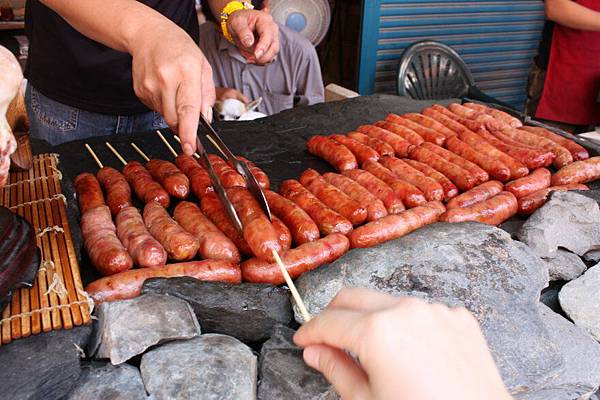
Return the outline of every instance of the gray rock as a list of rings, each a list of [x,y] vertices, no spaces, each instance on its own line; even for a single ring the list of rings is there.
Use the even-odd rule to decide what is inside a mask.
[[[257,372],[256,357],[248,347],[233,337],[216,334],[205,334],[194,339],[169,343],[154,349],[144,354],[141,361],[140,368],[146,390],[154,398],[158,400],[166,399],[241,400],[256,399]]]
[[[546,258],[555,256],[559,247],[566,249],[581,256],[591,250],[600,249],[600,209],[597,202],[580,194],[568,192],[554,192],[550,200],[527,220],[517,234],[517,238],[531,247],[535,253],[542,257]]]
[[[17,340],[11,343],[0,347],[0,376],[1,398],[13,400],[37,399],[52,400],[63,398],[73,387],[80,375],[81,371],[80,359],[81,349],[85,348],[92,330],[89,325],[66,330],[54,331]]]
[[[540,302],[546,305],[556,313],[563,314],[563,312],[560,306],[558,299],[558,295],[562,286],[566,283],[563,281],[552,281],[546,289],[542,290],[540,297]]]
[[[580,257],[570,252],[560,249],[559,248],[554,258],[543,258],[548,268],[550,280],[560,280],[569,281],[575,279],[585,272],[587,267]]]
[[[139,370],[135,367],[127,364],[122,364],[115,367],[109,363],[92,363],[83,366],[80,378],[71,392],[64,400],[143,400],[148,399],[144,387]]]
[[[596,263],[600,262],[600,250],[593,250],[588,252],[583,255],[583,259],[587,262]]]
[[[174,278],[170,279],[152,279],[145,282],[142,293],[155,293],[171,295],[187,301],[192,307],[202,327],[204,333],[220,333],[235,337],[245,342],[252,342],[263,341],[269,337],[274,327],[279,324],[288,325],[291,321],[292,315],[289,290],[270,285],[245,283],[238,285],[232,285],[221,283],[200,281],[192,278]]]
[[[99,322],[95,325],[89,353],[98,359],[107,358],[115,365],[120,364],[141,353],[151,346],[171,340],[192,338],[200,335],[200,327],[190,306],[184,301],[174,297],[152,294],[148,294],[129,300],[104,303],[100,304],[96,313]]]
[[[562,308],[569,317],[579,327],[590,333],[596,340],[600,341],[600,264],[589,269],[582,276],[564,285],[559,294],[559,301]]]
[[[258,389],[258,400],[335,400],[340,399],[334,389],[320,373],[305,364],[302,357],[302,350],[293,344],[292,338],[294,333],[292,329],[282,326],[277,328],[272,337],[262,346],[259,364],[260,383]]]
[[[512,240],[508,234],[500,229],[477,223],[445,224],[438,223],[418,230],[402,238],[371,248],[351,251],[333,263],[305,274],[296,281],[297,287],[310,312],[315,314],[324,308],[342,287],[366,287],[397,295],[412,295],[451,305],[463,305],[473,312],[479,321],[506,385],[515,393],[542,386],[561,370],[563,361],[541,320],[537,306],[541,289],[546,285],[546,272],[542,261],[527,246]]]
[[[565,360],[565,370],[552,380],[548,386],[541,390],[514,396],[519,400],[558,400],[586,398],[597,390],[600,383],[600,345],[588,334],[545,306],[540,304],[540,313],[553,341],[557,344]]]

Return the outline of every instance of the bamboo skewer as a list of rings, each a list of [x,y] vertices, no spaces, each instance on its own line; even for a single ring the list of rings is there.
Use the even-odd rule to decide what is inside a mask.
[[[103,168],[103,165],[95,153],[89,145],[89,144],[86,143],[85,146],[88,151],[101,169]]]
[[[156,130],[157,133],[163,142],[173,155],[176,159],[178,156],[178,154],[170,144],[159,130]]]
[[[134,143],[130,143],[131,145],[140,155],[146,162],[150,161],[150,158]]]
[[[175,140],[180,143],[181,143],[181,142],[180,138],[176,135],[174,135]],[[199,159],[200,157],[200,155],[196,152],[192,155],[196,158]]]
[[[279,267],[290,290],[295,301],[298,306],[303,317],[305,323],[310,321],[312,318],[307,309],[299,293],[279,255],[276,251],[273,251],[273,255]]]
[[[117,158],[125,167],[127,164],[127,162],[118,152],[110,143],[106,142],[105,143],[105,144]]]
[[[206,137],[221,154],[225,154],[225,153],[220,147],[210,136],[206,136]]]

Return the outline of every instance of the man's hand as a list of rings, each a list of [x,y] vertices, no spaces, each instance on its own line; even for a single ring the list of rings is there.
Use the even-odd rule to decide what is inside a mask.
[[[250,64],[264,65],[272,61],[279,51],[279,27],[273,20],[270,14],[262,11],[254,10],[239,10],[230,15],[227,23],[228,29],[235,41],[237,47]]]
[[[244,104],[248,104],[250,101],[245,95],[236,89],[231,88],[215,87],[216,95],[216,100],[221,102],[228,99],[235,99],[240,101],[244,103]]]
[[[133,80],[135,93],[145,105],[161,114],[170,128],[180,136],[184,154],[192,155],[196,148],[196,136],[200,112],[210,121],[212,117],[212,107],[215,101],[215,90],[211,67],[202,52],[189,36],[182,30],[167,26],[163,29],[159,26],[144,35],[140,35],[132,47],[133,65]]]

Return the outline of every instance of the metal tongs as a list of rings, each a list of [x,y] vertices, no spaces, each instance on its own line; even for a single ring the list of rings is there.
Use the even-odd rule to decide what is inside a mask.
[[[264,193],[256,178],[250,169],[246,162],[237,159],[220,137],[205,117],[201,113],[200,121],[207,130],[207,135],[213,142],[218,150],[244,179],[248,189],[257,201],[270,220],[272,220],[271,212]],[[198,136],[197,138],[197,146],[200,161],[208,173],[214,189],[233,225],[240,233],[243,231],[243,225],[224,188],[218,176],[212,167],[206,151]]]

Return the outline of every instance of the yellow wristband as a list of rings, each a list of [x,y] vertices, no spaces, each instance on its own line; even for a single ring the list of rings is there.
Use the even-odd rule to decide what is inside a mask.
[[[223,35],[227,40],[233,44],[236,44],[231,34],[228,29],[227,24],[229,18],[234,12],[242,10],[250,10],[254,8],[252,4],[248,2],[236,1],[231,1],[224,7],[221,13],[220,20],[221,18],[221,28]]]

